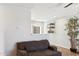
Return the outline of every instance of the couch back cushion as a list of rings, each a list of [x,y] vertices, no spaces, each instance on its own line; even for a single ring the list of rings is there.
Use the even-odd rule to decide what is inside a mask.
[[[44,50],[48,48],[49,44],[48,40],[41,40],[39,41],[33,41],[23,42],[19,43],[19,44],[18,48],[22,50],[24,49],[28,51],[35,51],[40,50]]]
[[[17,45],[17,49],[21,50],[25,50],[25,42],[18,42]]]

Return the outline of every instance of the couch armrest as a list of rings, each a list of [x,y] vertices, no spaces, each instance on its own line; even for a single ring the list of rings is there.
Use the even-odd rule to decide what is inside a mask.
[[[26,50],[17,50],[17,56],[27,56],[28,54]]]
[[[57,51],[57,47],[55,46],[49,46],[48,48],[52,50]]]

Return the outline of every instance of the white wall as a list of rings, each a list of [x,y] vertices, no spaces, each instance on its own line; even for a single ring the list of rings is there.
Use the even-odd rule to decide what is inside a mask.
[[[0,6],[0,55],[4,55],[4,16],[3,18],[4,14],[4,10],[3,12],[4,8],[1,4]]]
[[[69,37],[67,34],[67,30],[65,30],[66,28],[67,19],[62,19],[64,18],[57,20],[56,21],[56,36],[55,34],[57,45],[62,47],[70,49],[68,48],[70,48],[70,44]],[[55,44],[56,44],[56,43],[55,42]]]
[[[70,49],[68,48],[70,48],[70,44],[69,37],[67,34],[67,31],[65,30],[66,28],[67,19],[63,18],[59,19],[57,19],[54,21],[55,20],[50,20],[49,22],[55,22],[55,33],[51,34],[48,34],[49,38],[47,39],[49,40],[51,45],[54,45],[66,48]],[[47,25],[48,23],[48,21],[47,20]]]
[[[31,23],[30,20],[31,22],[30,17],[30,11],[29,7],[28,9],[23,7],[15,6],[10,5],[8,6],[3,6],[6,8],[3,10],[5,14],[4,13],[5,19],[5,43],[4,41],[5,45],[5,51],[6,55],[9,55],[12,49],[13,50],[14,49],[16,42],[20,41],[24,41],[30,38],[29,36],[30,36],[31,27]]]

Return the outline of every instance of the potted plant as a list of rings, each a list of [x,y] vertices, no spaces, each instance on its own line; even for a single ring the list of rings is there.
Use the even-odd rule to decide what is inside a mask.
[[[79,31],[78,32],[79,25],[78,21],[79,19],[78,18],[74,16],[74,17],[68,19],[68,23],[66,25],[68,32],[69,33],[67,33],[70,38],[70,42],[71,46],[70,50],[74,52],[76,52],[76,39],[78,35]]]

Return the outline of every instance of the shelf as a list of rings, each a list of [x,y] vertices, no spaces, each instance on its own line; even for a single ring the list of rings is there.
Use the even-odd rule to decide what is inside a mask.
[[[48,24],[48,33],[54,33],[55,25],[55,23],[52,23]]]

